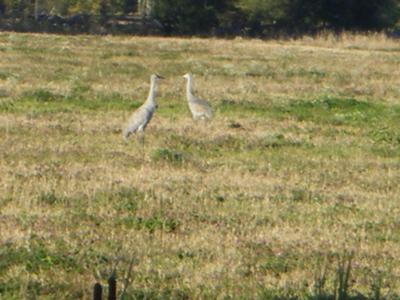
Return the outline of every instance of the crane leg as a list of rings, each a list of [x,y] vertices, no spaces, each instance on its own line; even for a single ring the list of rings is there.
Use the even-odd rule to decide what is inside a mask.
[[[137,142],[137,144],[141,146],[142,157],[144,160],[145,146],[145,136],[144,131],[138,131],[137,134],[136,138]]]
[[[137,133],[137,142],[143,145],[144,145],[145,140],[145,136],[143,131],[141,131]]]

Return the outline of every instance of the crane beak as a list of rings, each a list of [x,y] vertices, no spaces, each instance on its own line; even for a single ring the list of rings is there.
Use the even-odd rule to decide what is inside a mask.
[[[158,75],[157,74],[158,79],[165,79],[165,77]]]

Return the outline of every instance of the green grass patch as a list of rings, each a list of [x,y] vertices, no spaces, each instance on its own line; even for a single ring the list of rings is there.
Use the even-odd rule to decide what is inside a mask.
[[[267,100],[260,102],[222,100],[215,106],[218,113],[231,115],[248,116],[262,116],[277,119],[295,119],[299,121],[310,121],[323,124],[331,124],[336,126],[345,125],[360,126],[369,123],[376,123],[382,121],[386,122],[398,118],[400,114],[398,106],[389,107],[382,104],[366,101],[362,101],[351,98],[340,98],[328,96],[323,96],[312,100],[294,100],[284,105],[274,104]]]
[[[279,116],[289,118],[295,118],[299,121],[310,121],[323,124],[344,125],[354,125],[359,126],[369,122],[376,122],[380,119],[385,117],[388,113],[384,105],[371,103],[366,101],[361,101],[351,98],[344,98],[325,97],[309,101],[294,101],[285,106],[279,107],[274,107],[273,111]]]
[[[23,99],[28,102],[30,101],[39,102],[51,102],[60,101],[66,98],[62,95],[56,94],[48,90],[42,89],[38,89],[32,91],[23,93],[19,99]]]
[[[114,92],[109,94],[104,94],[94,93],[88,85],[80,85],[82,84],[73,86],[69,95],[61,95],[45,89],[41,89],[25,92],[15,100],[9,100],[0,102],[0,111],[15,113],[27,112],[39,114],[49,113],[70,112],[85,110],[86,111],[130,110],[133,110],[143,104],[128,98],[118,93]]]
[[[66,250],[64,245],[59,249],[55,251],[48,249],[44,242],[38,239],[31,239],[30,241],[29,248],[21,247],[16,247],[11,244],[3,244],[0,248],[0,255],[1,259],[0,270],[4,271],[13,266],[22,264],[25,265],[27,271],[31,273],[40,273],[41,270],[47,270],[53,268],[60,268],[66,271],[80,271],[80,266],[77,260],[70,256],[65,255],[64,251]]]
[[[128,216],[126,217],[118,218],[115,224],[124,226],[125,228],[139,230],[145,230],[151,233],[156,232],[154,231],[161,230],[170,233],[176,231],[180,225],[180,221],[170,218],[165,218],[160,216],[148,217],[144,218],[139,216]]]

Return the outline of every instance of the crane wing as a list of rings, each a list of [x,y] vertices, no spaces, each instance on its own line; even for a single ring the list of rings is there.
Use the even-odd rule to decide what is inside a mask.
[[[141,107],[135,111],[131,116],[128,121],[123,131],[123,135],[126,139],[129,135],[134,133],[139,130],[144,130],[151,118],[153,114],[153,112],[148,110],[144,107]]]

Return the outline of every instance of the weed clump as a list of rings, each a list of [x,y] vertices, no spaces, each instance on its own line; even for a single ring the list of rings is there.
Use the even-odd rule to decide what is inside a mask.
[[[157,162],[162,161],[174,164],[179,164],[179,165],[184,163],[186,159],[186,157],[184,153],[173,149],[163,148],[159,148],[154,151],[151,156],[152,160]]]
[[[154,231],[160,230],[168,233],[173,232],[177,229],[179,225],[179,221],[171,218],[165,218],[158,216],[150,217],[146,218],[138,216],[126,216],[128,217],[120,218],[117,222],[118,225],[122,225],[127,228],[131,229],[140,230],[145,230],[151,233],[156,232]]]
[[[40,102],[53,102],[63,100],[65,97],[61,95],[57,94],[54,93],[48,90],[40,88],[32,91],[28,91],[23,93],[20,98],[26,100],[28,100]]]
[[[55,191],[51,191],[47,192],[43,192],[39,195],[38,200],[39,202],[43,204],[52,205],[63,204],[67,202],[68,200],[66,197],[60,196],[55,193]]]

